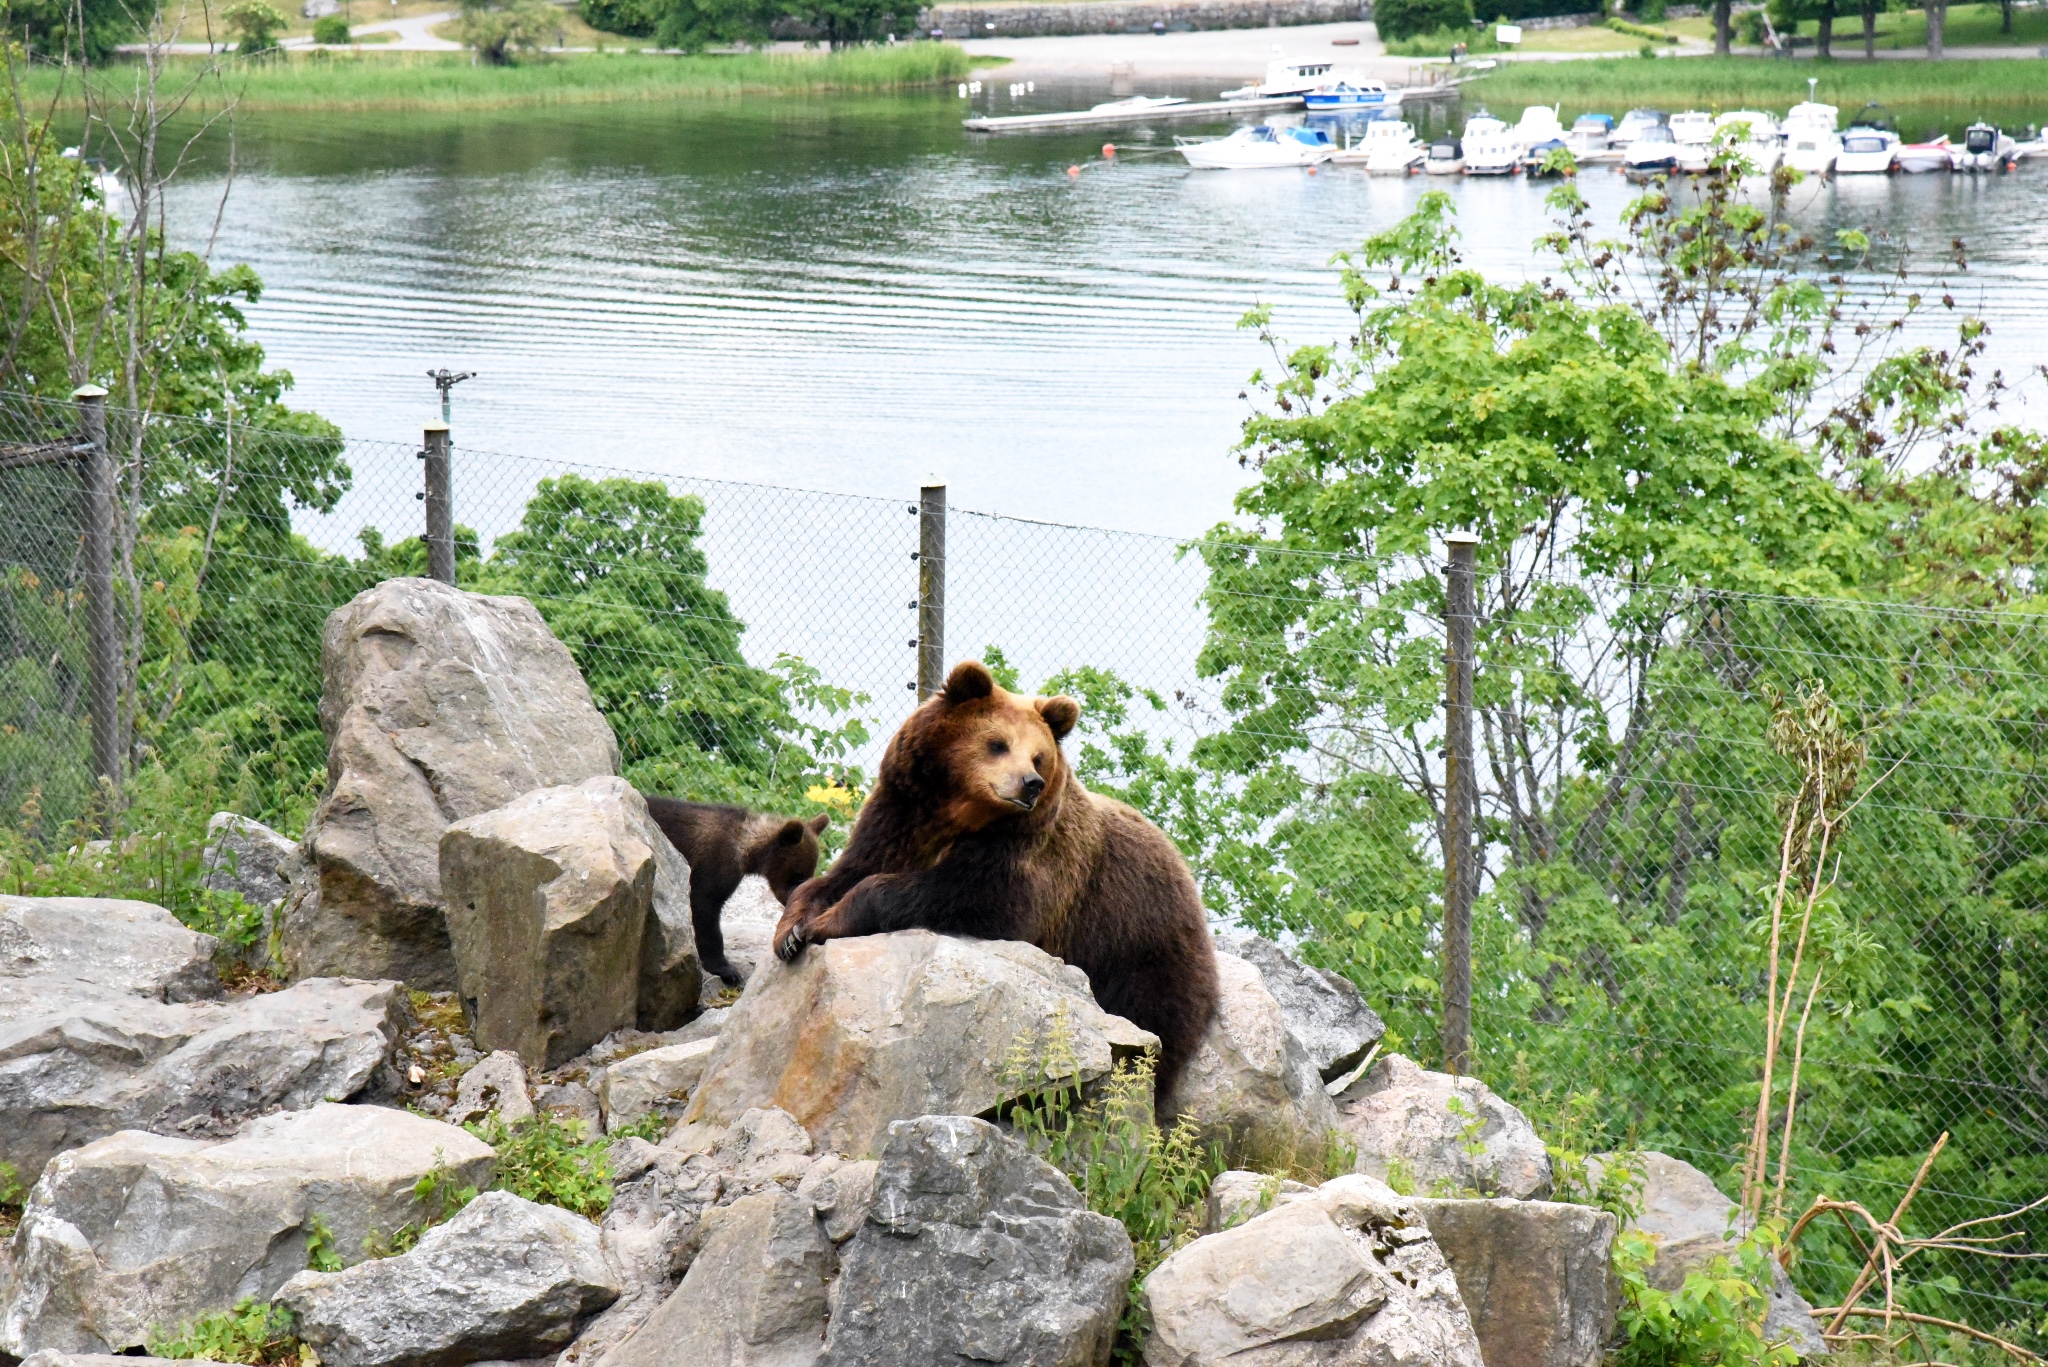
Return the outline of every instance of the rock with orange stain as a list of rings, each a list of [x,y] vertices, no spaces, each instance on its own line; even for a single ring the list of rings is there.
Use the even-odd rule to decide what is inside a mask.
[[[771,960],[753,975],[727,1023],[684,1117],[685,1124],[729,1125],[753,1107],[779,1107],[799,1120],[820,1147],[858,1158],[879,1154],[892,1122],[927,1115],[980,1115],[1013,1098],[1032,1083],[1018,1062],[1032,1059],[1039,1076],[1087,1081],[1106,1075],[1118,1059],[1158,1048],[1156,1037],[1098,1006],[1081,971],[1026,943],[966,940],[915,930],[814,944],[794,965]]]

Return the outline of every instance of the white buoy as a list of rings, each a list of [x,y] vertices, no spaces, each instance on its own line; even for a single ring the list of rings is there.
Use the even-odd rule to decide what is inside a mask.
[[[967,98],[969,94],[968,84],[962,83],[958,87],[958,96],[961,98]]]

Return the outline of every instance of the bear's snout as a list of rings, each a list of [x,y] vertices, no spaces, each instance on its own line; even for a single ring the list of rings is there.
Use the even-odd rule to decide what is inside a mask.
[[[1034,773],[1024,779],[1020,786],[1020,798],[1027,809],[1034,806],[1046,787],[1045,779]]]

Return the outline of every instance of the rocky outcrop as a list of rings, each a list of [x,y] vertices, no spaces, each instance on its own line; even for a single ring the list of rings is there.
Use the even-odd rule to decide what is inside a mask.
[[[314,979],[277,993],[220,1001],[211,937],[187,931],[168,912],[151,904],[90,899],[0,899],[0,1159],[33,1177],[53,1155],[128,1128],[195,1138],[221,1136],[252,1116],[355,1096],[387,1082],[386,1067],[408,1016],[400,983]]]
[[[1320,1173],[1328,1143],[1339,1127],[1339,1117],[1318,1072],[1295,1037],[1259,971],[1237,957],[1220,951],[1216,956],[1221,991],[1217,1009],[1200,1044],[1161,1109],[1162,1117],[1190,1117],[1200,1126],[1206,1141],[1221,1144],[1232,1161],[1260,1167],[1309,1167]]]
[[[1118,1222],[1089,1211],[1064,1175],[985,1122],[958,1116],[926,1116],[892,1125],[865,1223],[843,1250],[823,1362],[830,1367],[928,1367],[941,1363],[1042,1364],[1047,1367],[1106,1362],[1135,1263],[1127,1234]]]
[[[479,1196],[449,1221],[428,1231],[414,1248],[401,1256],[364,1262],[337,1273],[302,1271],[286,1282],[274,1299],[294,1314],[297,1332],[327,1367],[461,1367],[479,1361],[529,1358],[567,1345],[579,1320],[615,1301],[621,1288],[604,1258],[599,1228],[580,1216],[495,1190]]]
[[[1480,1346],[1451,1272],[1414,1205],[1371,1177],[1351,1174],[1288,1200],[1236,1227],[1198,1239],[1171,1255],[1147,1277],[1143,1294],[1153,1326],[1142,1357],[1148,1367],[1463,1367],[1483,1367]]]
[[[33,1354],[23,1360],[23,1367],[207,1367],[208,1359],[188,1359],[176,1360],[142,1356],[121,1356],[97,1354],[68,1353],[54,1350],[46,1350]]]
[[[1082,972],[1031,946],[1015,942],[963,940],[922,930],[826,941],[789,966],[773,960],[756,972],[727,1022],[684,1117],[686,1124],[726,1125],[752,1108],[777,1107],[794,1116],[824,1148],[859,1157],[879,1152],[894,1121],[929,1114],[978,1115],[992,1110],[1021,1090],[1007,1068],[1020,1045],[1040,1052],[1057,1029],[1066,1033],[1078,1082],[1104,1076],[1119,1055],[1156,1047],[1156,1037],[1098,1007]]]
[[[526,1070],[518,1054],[502,1050],[493,1052],[463,1073],[458,1085],[455,1100],[444,1118],[455,1124],[465,1124],[495,1113],[508,1127],[531,1119],[537,1114],[528,1090]]]
[[[1704,1172],[1681,1160],[1659,1152],[1651,1151],[1629,1156],[1642,1175],[1641,1213],[1626,1227],[1642,1231],[1657,1244],[1657,1258],[1644,1272],[1651,1286],[1669,1292],[1679,1289],[1690,1272],[1707,1269],[1716,1257],[1732,1256],[1736,1246],[1727,1236],[1739,1228],[1738,1204],[1724,1195]],[[1829,1349],[1810,1313],[1810,1306],[1793,1285],[1783,1268],[1773,1260],[1770,1305],[1763,1330],[1767,1341],[1793,1344],[1802,1360],[1824,1357]]]
[[[334,1253],[349,1262],[360,1258],[368,1235],[387,1236],[421,1217],[415,1185],[437,1167],[458,1185],[489,1185],[493,1151],[460,1129],[394,1109],[323,1104],[251,1121],[234,1140],[212,1143],[125,1131],[59,1156],[46,1168],[30,1194],[15,1240],[15,1294],[0,1316],[0,1351],[23,1355],[50,1347],[73,1353],[118,1351],[144,1346],[152,1331],[168,1330],[249,1297],[266,1300],[307,1263],[307,1241],[319,1222]]]
[[[698,1367],[807,1367],[817,1361],[825,1333],[828,1282],[837,1261],[809,1202],[777,1189],[748,1196],[708,1213],[703,1220],[703,1245],[680,1285],[632,1336],[602,1359],[603,1367],[665,1367],[685,1363]]]
[[[1477,1079],[1426,1071],[1403,1055],[1385,1055],[1337,1099],[1342,1128],[1357,1148],[1357,1171],[1386,1180],[1391,1174],[1403,1177],[1418,1194],[1445,1198],[1472,1194],[1541,1200],[1551,1194],[1552,1176],[1548,1153],[1528,1119]]]
[[[643,945],[655,916],[655,888],[665,840],[651,823],[643,797],[621,778],[607,776],[529,792],[502,807],[453,823],[440,836],[440,872],[459,993],[480,1047],[515,1051],[533,1068],[554,1068],[585,1052],[612,1032],[638,1024]],[[692,993],[700,979],[692,958],[675,977]]]
[[[1266,988],[1277,1003],[1288,1028],[1325,1081],[1337,1079],[1360,1064],[1385,1033],[1384,1022],[1366,1003],[1356,986],[1340,975],[1304,964],[1271,941],[1251,934],[1218,934],[1217,947],[1245,961],[1259,972]]]
[[[318,895],[287,912],[283,934],[284,956],[294,977],[350,973],[402,979],[421,989],[444,990],[455,985],[440,879],[439,842],[446,825],[502,806],[529,791],[617,773],[618,746],[569,653],[525,599],[476,595],[427,579],[398,578],[368,589],[329,617],[323,636],[321,723],[328,740],[328,788],[310,822],[305,844],[318,880]]]
[[[679,1119],[716,1046],[715,1037],[652,1049],[608,1064],[599,1092],[607,1129],[617,1129],[653,1114]]]
[[[252,819],[230,812],[219,812],[209,820],[202,858],[202,886],[211,891],[238,894],[250,905],[268,910],[278,908],[306,872],[298,844],[280,833]]]
[[[1619,1299],[1611,1255],[1618,1227],[1613,1215],[1582,1205],[1503,1199],[1419,1200],[1415,1202],[1457,1279],[1459,1292],[1474,1323],[1487,1367],[1599,1367],[1614,1329]]]

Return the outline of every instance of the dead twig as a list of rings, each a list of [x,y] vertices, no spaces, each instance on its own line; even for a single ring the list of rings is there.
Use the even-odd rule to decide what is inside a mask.
[[[1963,1323],[1903,1310],[1844,1305],[1839,1307],[1815,1308],[1810,1313],[1817,1318],[1827,1315],[1835,1315],[1838,1322],[1851,1316],[1870,1318],[1900,1319],[1916,1324],[1923,1324],[1959,1333],[1996,1346],[2021,1362],[2036,1363],[2048,1362],[2048,1358],[1982,1330]],[[1830,1339],[1853,1337],[1839,1334],[1833,1329],[1822,1332]]]

